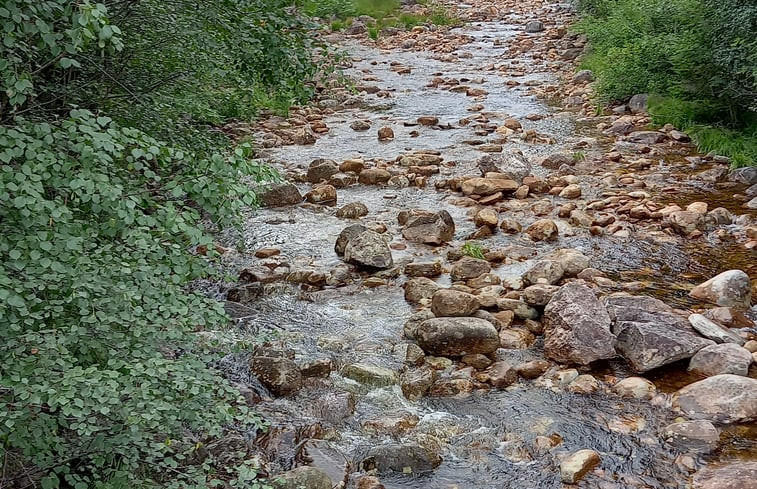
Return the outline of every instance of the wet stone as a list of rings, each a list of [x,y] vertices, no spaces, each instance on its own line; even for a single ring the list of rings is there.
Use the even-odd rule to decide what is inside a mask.
[[[344,259],[349,263],[370,268],[379,269],[387,269],[393,267],[393,260],[390,248],[382,235],[370,230],[366,230],[350,240],[344,250]]]
[[[363,203],[359,202],[353,202],[346,205],[337,210],[335,214],[337,218],[353,219],[357,219],[364,216],[368,214],[368,209]]]
[[[294,393],[302,387],[302,375],[298,366],[293,360],[282,357],[254,356],[250,362],[250,370],[270,392],[277,396],[286,396]]]
[[[356,363],[344,367],[342,371],[342,375],[359,383],[369,387],[384,387],[398,383],[398,375],[392,370],[387,368],[361,363]]]
[[[400,384],[403,394],[409,401],[416,401],[423,397],[429,390],[434,383],[437,377],[436,370],[429,368],[424,368],[420,369],[412,369],[408,370],[401,375]]]
[[[715,447],[719,441],[720,433],[711,422],[706,420],[699,420],[695,421],[686,421],[670,424],[662,431],[661,435],[664,440],[674,446],[680,449],[700,451],[698,450],[709,450]]]
[[[718,466],[706,467],[699,471],[694,477],[692,489],[757,489],[757,462],[731,462]]]
[[[707,378],[689,385],[675,393],[673,397],[673,408],[692,419],[704,419],[719,423],[736,423],[753,421],[757,420],[757,380],[737,375],[724,374]]]
[[[404,224],[402,232],[404,238],[410,241],[434,245],[439,245],[445,242],[451,241],[454,237],[455,227],[454,221],[447,211],[442,210],[437,213],[424,212],[418,215],[410,216]]]
[[[591,289],[581,284],[571,283],[562,287],[552,298],[544,309],[543,320],[545,331],[544,353],[547,357],[562,363],[585,365],[597,360],[616,357],[614,346],[615,338],[610,329],[610,318],[605,308]]]
[[[601,460],[599,455],[596,451],[585,449],[574,453],[570,455],[560,463],[560,477],[563,483],[574,484],[581,480],[588,473],[598,466]]]
[[[453,281],[463,281],[473,279],[491,271],[491,266],[488,261],[470,257],[463,257],[454,264],[451,271],[451,277]]]
[[[424,277],[418,277],[410,280],[404,284],[404,294],[405,300],[411,303],[421,303],[430,301],[436,291],[442,287],[431,279]]]
[[[406,265],[404,270],[406,275],[410,277],[426,277],[430,278],[439,276],[442,272],[442,266],[440,261],[435,261],[431,262],[413,262]]]
[[[302,202],[303,198],[296,186],[291,183],[281,183],[279,184],[272,184],[266,187],[263,191],[258,193],[261,202],[264,207],[282,207],[299,204]]]
[[[625,398],[640,399],[648,400],[653,398],[656,392],[656,388],[654,384],[648,380],[640,377],[629,377],[618,382],[612,387],[612,391],[621,397]]]
[[[339,172],[339,167],[335,161],[326,159],[316,159],[309,164],[307,175],[307,181],[311,183],[319,183],[323,181],[328,181],[331,176]]]
[[[723,343],[725,344],[712,345],[701,349],[691,358],[688,370],[703,376],[712,376],[721,374],[748,375],[749,367],[752,363],[752,356],[750,352],[741,346],[731,343]]]
[[[432,471],[441,464],[442,460],[439,454],[417,444],[410,443],[396,444],[390,443],[374,447],[370,449],[367,456],[360,465],[363,470],[375,470],[380,474],[391,472],[406,474],[422,474]]]
[[[460,356],[476,353],[487,354],[496,351],[500,343],[497,331],[491,323],[482,319],[470,317],[452,318],[436,318],[425,321],[420,326],[417,333],[417,338],[419,345],[426,353],[437,356]]]

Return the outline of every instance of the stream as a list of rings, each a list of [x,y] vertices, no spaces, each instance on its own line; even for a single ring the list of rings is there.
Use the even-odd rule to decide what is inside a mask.
[[[476,230],[471,214],[472,205],[455,192],[435,188],[436,181],[477,174],[481,144],[502,144],[504,153],[520,150],[531,162],[562,150],[586,158],[575,167],[587,201],[604,198],[621,188],[617,181],[627,175],[647,182],[646,192],[663,205],[703,201],[745,217],[720,234],[709,233],[693,241],[653,228],[629,225],[630,236],[609,233],[597,236],[557,218],[560,240],[534,243],[525,234],[500,232],[477,240],[486,250],[517,246],[536,250],[534,255],[496,265],[491,271],[507,284],[517,280],[541,258],[560,248],[575,248],[608,277],[601,293],[626,292],[653,296],[681,310],[704,307],[687,295],[690,288],[728,269],[741,269],[757,281],[756,252],[728,234],[757,215],[730,197],[746,188],[690,178],[689,146],[646,156],[653,164],[639,170],[601,160],[616,144],[575,109],[565,109],[549,99],[543,87],[558,85],[561,72],[545,61],[544,48],[514,55],[510,47],[523,39],[524,22],[538,18],[553,26],[570,21],[569,6],[551,2],[530,2],[539,9],[503,8],[491,15],[488,4],[456,5],[458,12],[481,10],[489,19],[469,23],[449,33],[461,42],[450,49],[422,49],[419,45],[378,45],[360,37],[339,36],[339,46],[349,54],[344,72],[358,87],[372,85],[376,90],[356,92],[360,103],[322,112],[328,131],[310,145],[287,145],[263,150],[261,155],[304,194],[312,187],[301,179],[311,161],[324,158],[340,162],[357,158],[380,166],[410,152],[438,151],[441,173],[430,176],[424,187],[351,184],[337,190],[337,206],[309,204],[249,211],[241,236],[230,235],[225,247],[280,250],[274,257],[262,259],[232,251],[221,260],[232,276],[246,268],[267,264],[326,275],[343,268],[350,278],[336,286],[273,281],[251,290],[254,298],[233,304],[229,311],[236,319],[236,340],[268,341],[269,348],[291,351],[299,365],[321,362],[330,365],[328,376],[306,378],[300,391],[287,396],[274,396],[249,372],[250,353],[230,355],[219,365],[229,378],[252,389],[256,408],[272,425],[256,442],[267,469],[274,474],[307,463],[323,469],[335,482],[350,488],[372,486],[359,484],[377,447],[419,445],[442,456],[439,467],[422,473],[377,473],[384,488],[508,488],[561,489],[559,463],[565,455],[583,449],[596,450],[602,463],[578,484],[587,488],[689,488],[693,471],[707,464],[734,460],[757,461],[757,427],[739,424],[723,429],[719,446],[710,452],[684,449],[667,444],[658,434],[677,417],[669,407],[669,393],[697,379],[686,373],[686,363],[664,367],[644,375],[655,383],[659,392],[650,400],[622,399],[605,387],[633,374],[622,360],[603,361],[577,371],[592,374],[603,387],[592,393],[572,392],[566,388],[566,368],[555,365],[535,380],[521,380],[502,390],[477,388],[451,395],[428,395],[409,401],[396,381],[382,385],[357,382],[340,374],[344,367],[359,362],[398,373],[404,370],[409,341],[403,337],[403,325],[418,308],[403,298],[404,274],[390,270],[374,274],[349,268],[334,251],[334,242],[344,227],[357,222],[387,229],[395,269],[411,262],[440,261],[448,272],[448,253],[459,250]],[[447,210],[457,226],[453,240],[437,248],[404,240],[396,216],[408,209]],[[525,348],[497,350],[498,357],[513,364],[544,359],[542,338]],[[488,133],[485,126],[501,126],[507,119],[517,119],[537,140]],[[336,208],[359,202],[368,208],[368,215],[356,220],[335,217]],[[238,283],[203,284],[208,293],[224,301]],[[529,207],[513,205],[501,213],[526,222],[535,218]],[[432,81],[437,77],[481,90],[477,97]],[[440,368],[446,379],[472,375],[451,361]],[[382,126],[393,127],[394,139],[380,142],[375,133]],[[555,210],[564,199],[548,194],[526,202],[547,201]],[[438,116],[438,123],[428,126],[415,123],[422,116]],[[546,179],[553,171],[534,164],[533,174]],[[353,121],[370,121],[369,131],[352,130]],[[452,284],[447,272],[435,280],[444,287]],[[678,185],[677,193],[664,189]],[[754,364],[749,376],[757,378]]]

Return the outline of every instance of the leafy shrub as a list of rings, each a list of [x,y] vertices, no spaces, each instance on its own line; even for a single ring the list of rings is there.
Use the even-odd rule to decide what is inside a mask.
[[[0,224],[0,316],[4,318],[0,339],[0,457],[7,461],[2,476],[3,486],[21,478],[41,481],[43,487],[96,487],[104,484],[132,486],[159,482],[169,471],[175,486],[187,487],[201,468],[186,466],[186,454],[174,449],[185,441],[187,429],[199,439],[220,434],[222,427],[232,422],[258,423],[237,400],[239,394],[207,368],[203,353],[193,345],[193,333],[224,321],[224,312],[217,302],[183,291],[183,284],[208,272],[207,262],[187,252],[189,245],[212,244],[200,227],[198,205],[222,219],[231,217],[241,204],[252,202],[253,195],[238,181],[240,176],[257,172],[240,149],[231,157],[194,158],[192,154],[174,150],[137,130],[120,127],[106,118],[76,109],[67,120],[51,124],[18,120],[15,128],[0,127],[0,208],[3,218]]]
[[[757,5],[752,2],[703,0],[579,0],[578,4],[584,15],[576,29],[586,34],[590,42],[590,51],[583,61],[584,67],[593,70],[597,79],[596,88],[602,102],[625,100],[637,93],[648,93],[659,96],[649,109],[658,123],[674,123],[685,129],[696,127],[699,134],[709,134],[698,139],[703,148],[721,140],[717,151],[732,156],[742,163],[757,162],[757,153],[752,152],[754,129],[757,125]],[[734,144],[725,144],[728,138],[745,138]],[[707,130],[702,130],[702,124],[713,126]]]

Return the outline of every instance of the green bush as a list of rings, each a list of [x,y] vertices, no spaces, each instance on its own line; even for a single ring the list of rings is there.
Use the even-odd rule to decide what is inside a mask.
[[[202,444],[231,430],[260,428],[263,422],[245,407],[237,392],[208,365],[218,353],[197,341],[197,334],[224,328],[228,321],[219,303],[187,290],[188,283],[212,273],[213,247],[205,226],[234,224],[242,207],[255,203],[255,196],[242,181],[274,179],[272,171],[255,163],[250,145],[234,146],[215,126],[231,118],[249,118],[264,106],[285,111],[291,103],[306,101],[322,68],[312,56],[321,47],[312,40],[311,24],[284,0],[211,1],[105,0],[102,4],[86,0],[7,0],[0,9],[4,30],[0,51],[0,313],[0,455],[0,487],[87,488],[198,487],[260,487],[254,465],[226,466],[203,453]],[[200,245],[212,250],[205,257],[191,252]]]
[[[96,487],[104,483],[130,486],[157,483],[170,472],[174,487],[186,487],[200,469],[185,465],[187,453],[175,452],[171,440],[186,441],[186,429],[200,439],[218,434],[230,422],[257,422],[237,401],[239,395],[207,367],[203,354],[193,344],[193,333],[224,322],[224,312],[217,302],[183,291],[183,284],[208,273],[207,261],[187,252],[191,246],[211,243],[200,227],[200,207],[221,219],[232,217],[240,205],[252,203],[253,195],[237,180],[256,171],[240,147],[232,157],[194,158],[192,154],[174,150],[135,129],[124,128],[104,118],[78,109],[67,119],[53,124],[18,120],[14,128],[0,127],[0,208],[3,218],[0,224],[0,315],[5,320],[0,332],[0,428],[0,458],[12,461],[5,466],[2,480],[43,476],[42,486]]]
[[[704,149],[720,139],[723,143],[713,150],[735,157],[741,164],[757,161],[753,137],[757,123],[757,7],[753,2],[702,0],[578,0],[579,8],[584,14],[576,29],[586,34],[591,47],[583,62],[583,67],[593,70],[597,80],[596,89],[602,102],[626,100],[636,93],[649,93],[657,97],[649,109],[658,124],[673,123],[685,129],[697,127],[696,133],[703,135],[697,140]],[[727,140],[734,137],[742,140],[733,144],[724,144]],[[703,131],[702,124],[712,126]]]

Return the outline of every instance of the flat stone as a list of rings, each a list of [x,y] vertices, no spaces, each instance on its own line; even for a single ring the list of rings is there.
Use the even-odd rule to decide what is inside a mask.
[[[454,318],[444,317],[431,319],[423,322],[418,329],[417,338],[419,346],[428,354],[439,356],[461,356],[474,353],[489,354],[499,348],[500,342],[497,330],[490,322],[482,319],[471,317]]]
[[[739,345],[743,345],[746,341],[735,333],[722,327],[701,314],[691,314],[689,317],[689,321],[693,328],[703,336],[718,343],[733,343]]]
[[[721,374],[748,375],[749,367],[752,363],[752,353],[737,344],[729,343],[708,346],[698,351],[691,359],[688,369],[690,371],[705,376],[712,376]]]
[[[727,464],[706,467],[697,472],[694,477],[692,489],[757,489],[757,462],[732,462]]]

